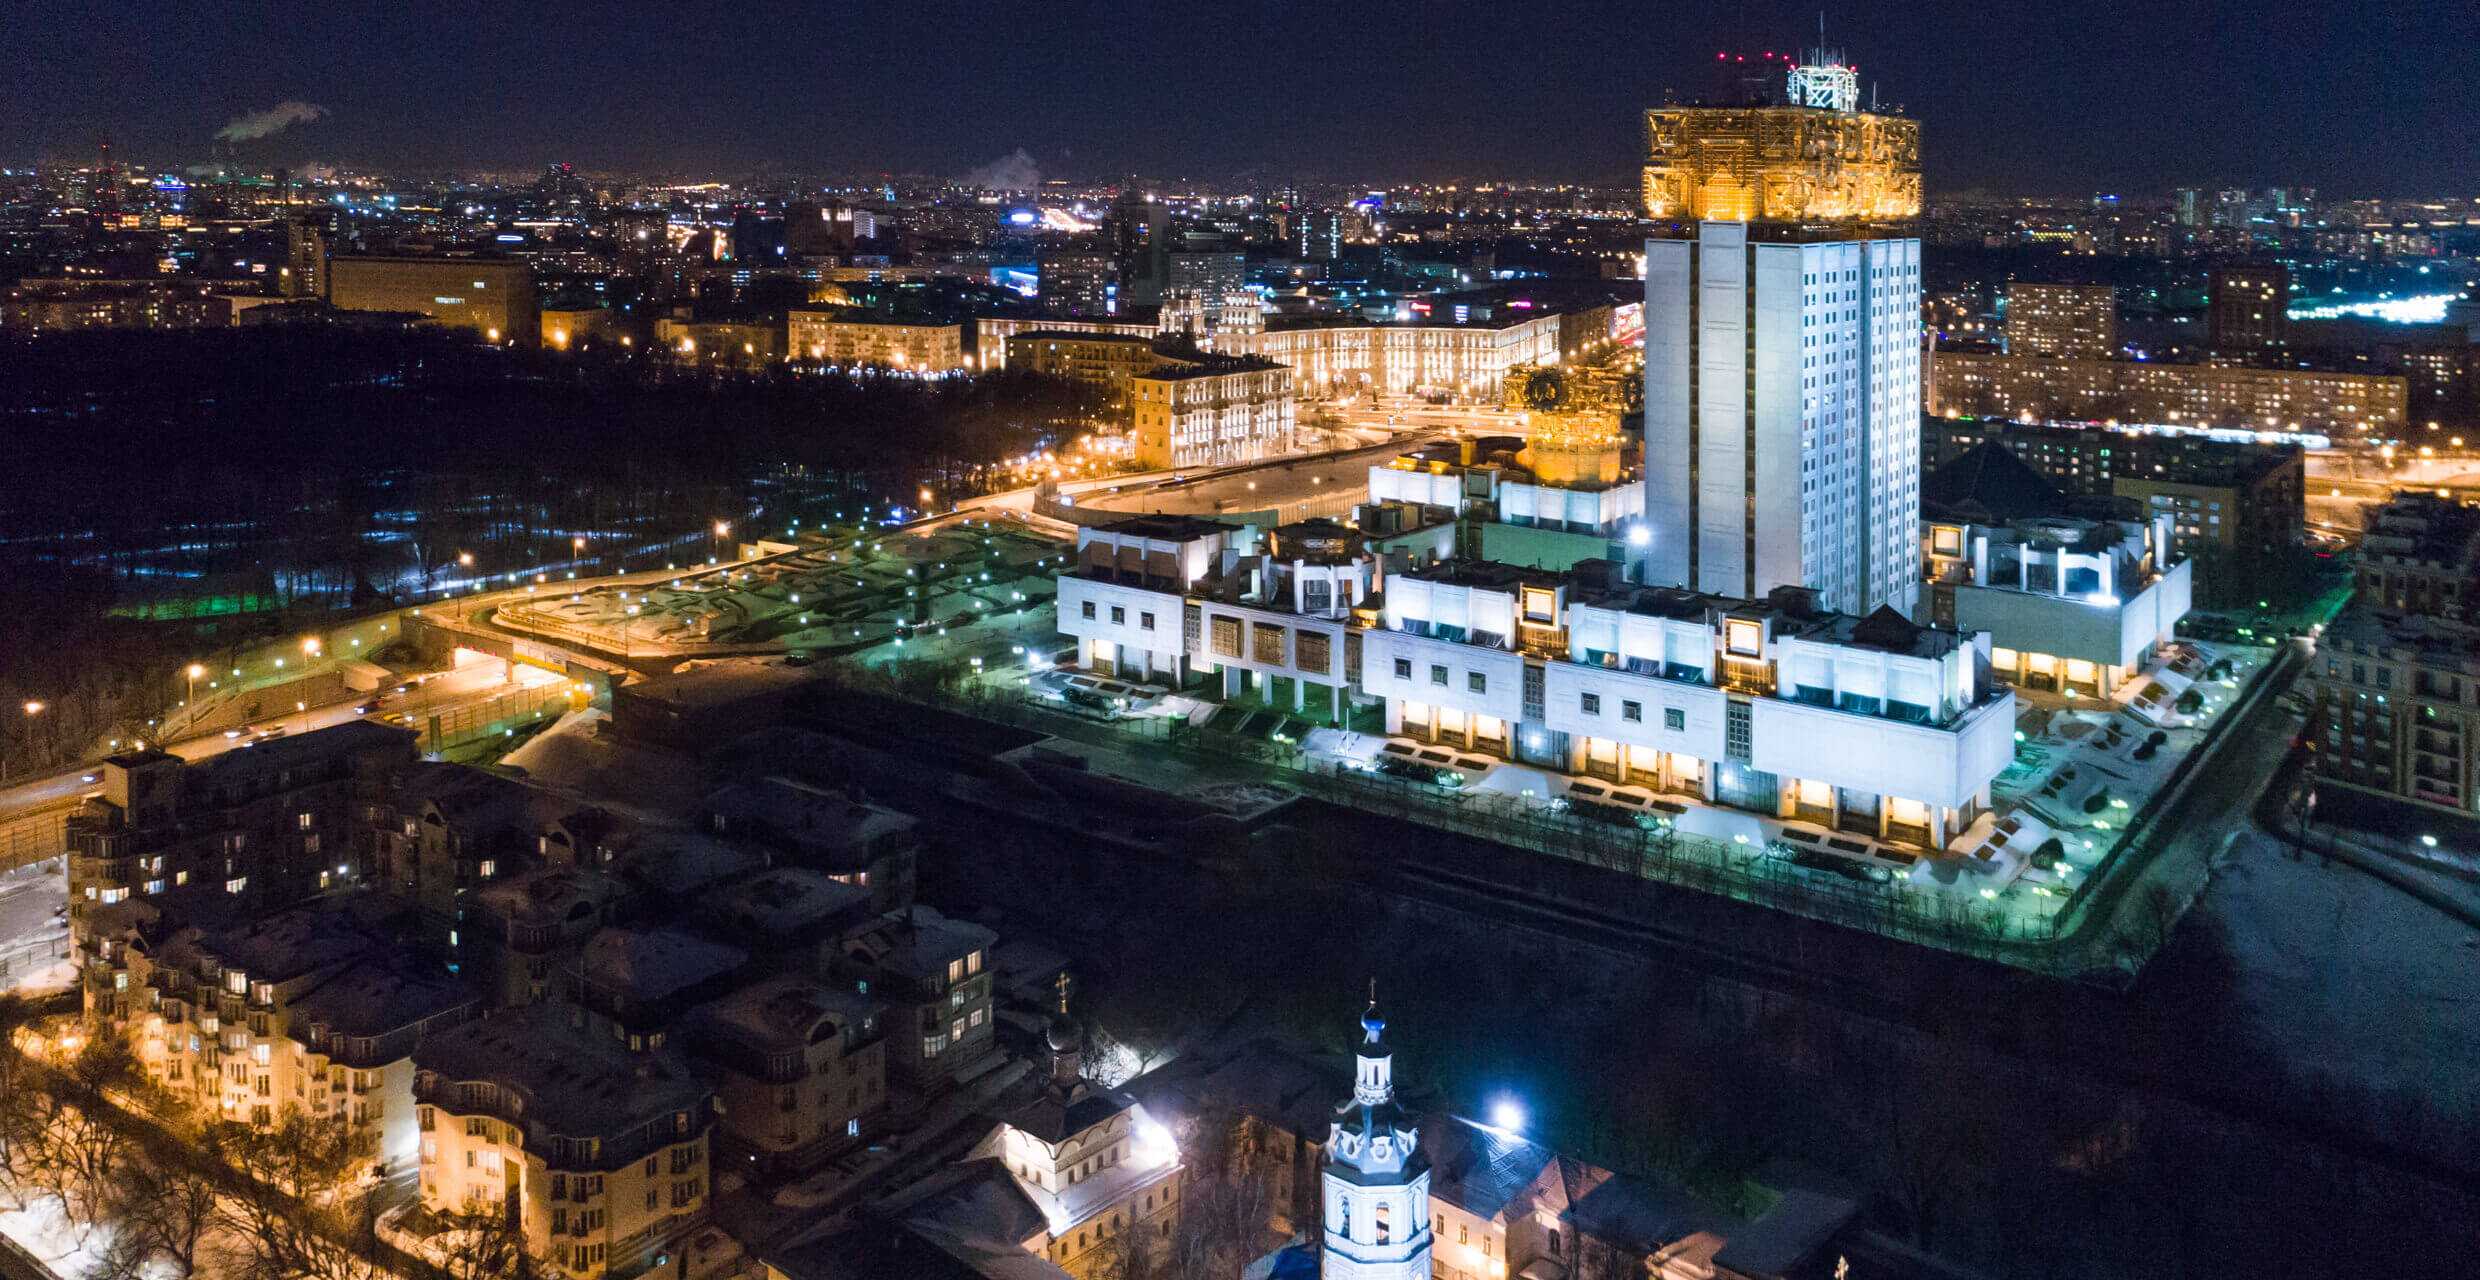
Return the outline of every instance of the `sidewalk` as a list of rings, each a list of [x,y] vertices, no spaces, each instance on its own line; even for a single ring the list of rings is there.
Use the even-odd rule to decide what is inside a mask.
[[[2278,806],[2266,830],[2295,849],[2303,848],[2331,861],[2340,862],[2381,881],[2476,930],[2480,930],[2480,903],[2462,898],[2423,881],[2401,855],[2375,848],[2336,829],[2311,827],[2303,831],[2295,815],[2285,807]]]

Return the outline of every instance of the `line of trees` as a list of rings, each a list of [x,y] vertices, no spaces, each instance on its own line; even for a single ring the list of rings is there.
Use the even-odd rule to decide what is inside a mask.
[[[288,1105],[265,1127],[230,1121],[186,1106],[148,1081],[126,1039],[91,1033],[59,1062],[28,1053],[19,1034],[35,1025],[33,1005],[18,996],[0,993],[0,1191],[19,1209],[49,1205],[70,1227],[90,1263],[87,1280],[149,1280],[218,1276],[268,1277],[272,1280],[378,1280],[391,1272],[376,1232],[382,1185],[364,1174],[368,1161],[339,1120],[316,1118]],[[522,1240],[505,1215],[481,1214],[435,1225],[444,1245],[434,1267],[451,1280],[527,1274]]]
[[[750,533],[886,500],[911,505],[923,485],[955,497],[1001,482],[1004,460],[1072,437],[1104,408],[1089,387],[1017,371],[933,383],[891,376],[772,373],[734,378],[682,377],[643,357],[501,351],[437,329],[391,333],[316,327],[0,334],[0,422],[8,423],[10,464],[0,468],[0,696],[0,769],[13,774],[78,758],[116,727],[143,726],[182,655],[144,628],[107,625],[106,610],[147,596],[281,594],[320,608],[405,595],[473,556],[473,572],[509,571],[584,557],[588,572],[649,567],[706,553],[702,538],[718,519]],[[60,713],[18,718],[29,699]]]

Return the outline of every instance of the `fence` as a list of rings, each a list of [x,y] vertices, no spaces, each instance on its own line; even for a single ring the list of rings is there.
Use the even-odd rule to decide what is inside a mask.
[[[65,821],[72,807],[62,806],[27,814],[0,822],[0,871],[8,871],[63,854],[65,850]]]
[[[1589,865],[1920,944],[2018,965],[2026,959],[2015,947],[2055,941],[2054,917],[2023,915],[1947,894],[1850,880],[1830,872],[1812,871],[1749,846],[1679,832],[1606,823],[1547,808],[1524,797],[1490,794],[1458,795],[1435,791],[1429,784],[1383,778],[1342,767],[1294,767],[1289,780],[1305,793],[1359,811],[1418,823]]]
[[[12,989],[25,974],[52,966],[69,955],[73,945],[67,936],[10,945],[0,949],[0,990]]]
[[[542,719],[555,718],[570,706],[566,685],[513,690],[473,704],[431,714],[415,726],[420,732],[419,749],[434,752],[475,742]]]
[[[1116,722],[1119,729],[1197,765],[1248,768],[1265,780],[1349,809],[1448,831],[1934,948],[2028,968],[2080,972],[2083,958],[2052,954],[2049,946],[2061,937],[2056,914],[2027,915],[1969,897],[1893,884],[1859,883],[1829,872],[1809,870],[1753,847],[1675,831],[1602,822],[1511,794],[1445,792],[1427,784],[1304,759],[1289,745],[1230,738],[1163,717]],[[1031,727],[1056,727],[1055,714],[1005,694],[955,693],[924,687],[902,695],[976,717]]]

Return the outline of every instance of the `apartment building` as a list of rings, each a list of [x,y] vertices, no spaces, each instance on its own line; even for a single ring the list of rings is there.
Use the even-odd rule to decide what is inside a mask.
[[[81,978],[89,1020],[126,1032],[149,1079],[225,1121],[267,1126],[289,1109],[342,1125],[357,1154],[384,1169],[408,1169],[417,1157],[411,1053],[424,1039],[481,1013],[481,997],[446,973],[403,952],[410,922],[392,905],[370,895],[347,895],[298,904],[227,929],[183,926],[144,901],[100,909],[83,947]]]
[[[911,815],[874,803],[854,791],[827,789],[783,777],[769,776],[731,783],[704,798],[696,819],[699,826],[718,835],[766,849],[776,864],[805,869],[864,891],[871,911],[881,913],[902,909],[913,901],[918,821]]]
[[[885,1056],[887,1078],[921,1098],[939,1094],[991,1065],[996,1053],[989,952],[998,936],[984,926],[948,918],[929,908],[918,907],[888,915],[852,931],[843,941],[835,972],[857,993],[890,1005],[885,1026],[891,1048]]]
[[[974,319],[974,356],[980,367],[989,371],[1009,366],[1010,344],[1016,337],[1036,331],[1085,336],[1127,337],[1151,341],[1160,334],[1161,326],[1153,315],[1120,319],[1073,318],[1047,315],[1039,317],[982,316]]]
[[[2480,629],[2451,619],[2360,607],[2340,614],[2321,636],[2312,671],[2315,696],[2309,729],[2319,781],[2468,814],[2480,808]]]
[[[1127,384],[1131,416],[1130,435],[1136,460],[1146,468],[1209,467],[1259,461],[1287,454],[1295,447],[1294,371],[1257,357],[1203,356],[1132,375]]]
[[[2480,510],[2427,492],[2401,492],[2366,514],[2364,532],[2353,561],[2356,604],[2421,615],[2468,620],[2474,569],[2480,567]]]
[[[2084,359],[2109,359],[2118,354],[2115,287],[2104,285],[2056,285],[2010,282],[2006,288],[2003,319],[2006,349],[2009,354]]]
[[[907,320],[869,312],[792,310],[788,315],[786,350],[791,362],[849,369],[880,368],[922,374],[943,373],[967,368],[964,326],[925,320]]]
[[[707,1065],[719,1106],[718,1149],[722,1156],[763,1177],[808,1171],[877,1135],[885,1107],[886,1007],[880,1002],[798,972],[763,979],[692,1011],[686,1023],[696,1057]]]
[[[2022,419],[2026,421],[2169,423],[2206,428],[2311,432],[2354,438],[2400,436],[2406,420],[2408,387],[2402,376],[2287,369],[1938,350],[1931,359],[1927,406],[1932,416]]]
[[[1554,363],[1560,357],[1561,317],[1547,312],[1530,318],[1496,317],[1464,324],[1378,324],[1350,321],[1275,321],[1259,333],[1218,340],[1218,350],[1257,355],[1296,370],[1296,384],[1301,395],[1316,397],[1427,392],[1493,399],[1498,395],[1508,371],[1518,365]]]
[[[2200,430],[2154,430],[1925,418],[1922,452],[1931,467],[1941,466],[1986,443],[1997,441],[2065,495],[2111,494],[2134,499],[2144,513],[2171,515],[2175,555],[2189,557],[2208,547],[2233,554],[2299,546],[2305,521],[2305,451],[2297,444],[2219,439]]]
[[[707,1217],[711,1184],[710,1141],[717,1117],[713,1095],[672,1053],[633,1050],[608,1035],[590,1031],[581,1009],[546,1004],[495,1013],[427,1038],[414,1051],[421,1204],[435,1213],[503,1212],[517,1225],[536,1264],[576,1279],[680,1274],[680,1245]]]
[[[212,887],[257,910],[276,908],[365,877],[372,871],[377,838],[368,820],[388,791],[390,776],[414,761],[414,735],[408,731],[358,719],[320,731],[262,741],[191,763],[163,750],[130,751],[106,758],[99,771],[100,797],[81,806],[67,821],[69,913],[74,928],[92,908],[195,886]]]

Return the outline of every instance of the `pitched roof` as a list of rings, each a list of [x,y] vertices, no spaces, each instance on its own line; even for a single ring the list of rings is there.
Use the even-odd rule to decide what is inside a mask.
[[[1924,629],[1890,606],[1882,605],[1851,628],[1850,639],[1851,643],[1900,653],[1911,653]]]
[[[1570,1217],[1580,1233],[1614,1246],[1649,1254],[1699,1232],[1713,1231],[1728,1234],[1740,1225],[1735,1217],[1687,1193],[1624,1175],[1614,1175],[1575,1201]]]
[[[611,926],[596,933],[582,949],[579,966],[589,981],[635,1000],[656,1001],[729,972],[747,961],[746,952],[705,940],[683,930],[666,926],[643,932]]]
[[[1421,1136],[1432,1162],[1432,1194],[1482,1219],[1496,1219],[1527,1192],[1538,1190],[1544,1209],[1560,1214],[1608,1174],[1515,1133],[1443,1113],[1426,1119]]]
[[[1731,1238],[1714,1257],[1717,1268],[1761,1280],[1786,1275],[1810,1257],[1856,1215],[1858,1206],[1852,1199],[1796,1188],[1785,1191],[1776,1204]]]
[[[1129,1100],[1118,1092],[1081,1082],[1072,1090],[1046,1089],[1037,1099],[1007,1115],[1005,1124],[1055,1148],[1070,1138],[1107,1121],[1131,1105]]]
[[[1924,512],[1980,523],[2000,523],[2027,517],[2063,514],[2066,504],[2063,494],[2001,441],[1987,440],[1934,470],[1922,480],[1921,502]]]

